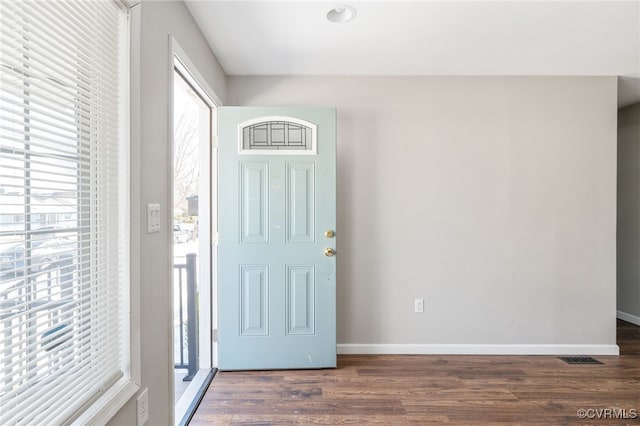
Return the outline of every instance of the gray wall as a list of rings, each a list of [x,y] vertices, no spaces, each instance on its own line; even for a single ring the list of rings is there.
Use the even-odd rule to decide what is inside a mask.
[[[222,100],[231,105],[325,105],[338,107],[339,137],[338,231],[340,235],[338,307],[338,338],[340,343],[558,343],[615,344],[615,275],[616,85],[615,78],[227,78],[182,2],[142,2],[140,93],[140,139],[133,139],[133,193],[141,206],[158,201],[166,214],[169,210],[170,182],[168,117],[169,33],[175,37]],[[170,294],[171,245],[170,222],[158,234],[140,235],[137,270],[141,294],[142,388],[149,387],[150,425],[171,424],[171,317]],[[135,425],[135,397],[110,422],[114,425]],[[413,298],[426,298],[425,314],[413,314]],[[146,225],[143,208],[134,220],[144,229]]]
[[[167,122],[169,114],[169,83],[171,76],[169,68],[172,60],[169,49],[169,35],[173,35],[218,96],[224,100],[226,93],[226,76],[197,27],[190,14],[182,2],[166,2],[144,1],[141,5],[140,46],[140,67],[133,63],[134,73],[139,69],[140,109],[132,111],[132,116],[140,115],[139,137],[132,137],[132,198],[134,203],[139,202],[141,209],[137,217],[132,217],[132,222],[136,221],[143,231],[140,236],[139,247],[134,254],[134,272],[139,267],[140,293],[140,326],[142,371],[142,389],[149,387],[149,425],[171,424],[173,420],[172,411],[173,390],[172,385],[172,357],[171,328],[172,321],[171,290],[172,261],[171,257],[172,237],[170,194],[170,182],[171,176],[169,130]],[[157,202],[161,205],[162,229],[160,233],[146,235],[146,203]],[[110,421],[111,425],[136,425],[135,397]],[[133,89],[137,90],[134,78]]]
[[[338,342],[342,344],[581,344],[614,345],[616,308],[616,79],[608,77],[366,77],[228,77],[229,105],[324,105],[337,107],[338,115]],[[413,313],[413,298],[425,298],[425,314]]]
[[[617,308],[622,319],[635,322],[640,326],[640,103],[619,110],[618,115],[618,225],[617,252]]]

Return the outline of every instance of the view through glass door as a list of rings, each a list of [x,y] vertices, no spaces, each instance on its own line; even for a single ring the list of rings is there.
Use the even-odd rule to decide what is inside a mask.
[[[212,274],[211,237],[212,233],[211,184],[212,169],[211,144],[215,113],[215,106],[182,62],[176,57],[173,78],[173,297],[173,307],[175,424],[183,424],[188,420],[189,412],[197,401],[199,392],[212,375],[211,309],[212,303]]]

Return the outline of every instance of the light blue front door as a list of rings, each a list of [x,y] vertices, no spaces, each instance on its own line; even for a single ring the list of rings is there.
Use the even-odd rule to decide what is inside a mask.
[[[336,114],[333,108],[292,108],[222,107],[218,109],[219,124],[219,265],[218,288],[219,312],[219,368],[225,370],[315,368],[336,367],[336,257],[331,250],[336,250]]]

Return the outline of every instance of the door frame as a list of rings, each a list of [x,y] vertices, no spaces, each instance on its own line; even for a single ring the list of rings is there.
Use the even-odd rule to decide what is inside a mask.
[[[217,262],[217,245],[213,243],[218,231],[218,162],[217,139],[217,108],[222,105],[221,101],[175,38],[169,35],[168,86],[169,90],[168,127],[169,168],[172,172],[169,177],[169,203],[165,210],[168,218],[166,225],[169,235],[173,235],[173,198],[174,124],[173,120],[174,92],[174,74],[176,70],[211,109],[210,126],[210,143],[206,155],[200,157],[208,160],[208,169],[209,199],[207,205],[199,206],[201,213],[204,209],[208,218],[206,225],[199,228],[200,238],[200,246],[207,244],[210,251],[208,262],[200,262],[198,277],[202,276],[203,268],[209,268],[208,274],[210,281],[206,285],[200,280],[200,300],[208,300],[209,312],[199,312],[199,346],[200,368],[212,371],[217,365],[217,344],[214,340],[212,330],[217,328]],[[176,404],[174,390],[174,371],[173,348],[174,341],[173,326],[171,326],[171,362],[169,366],[172,386],[170,393],[171,401],[170,411],[177,424],[181,424],[185,418],[176,419]],[[173,311],[173,277],[170,292],[170,310]],[[186,409],[187,416],[192,405],[195,409],[194,401]],[[171,249],[171,262],[173,262],[173,249]],[[205,378],[211,378],[213,374],[209,373]],[[203,154],[202,146],[199,154]],[[173,321],[173,313],[170,320]]]

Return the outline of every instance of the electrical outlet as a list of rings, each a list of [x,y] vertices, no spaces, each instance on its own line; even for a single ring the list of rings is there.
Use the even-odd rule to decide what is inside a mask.
[[[145,424],[148,419],[149,415],[148,396],[148,388],[145,388],[143,392],[138,396],[137,401],[137,426],[141,426]]]
[[[424,311],[424,299],[415,299],[414,304],[414,311],[417,313],[423,313]]]

